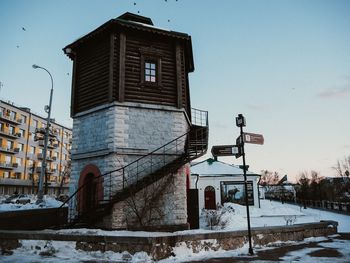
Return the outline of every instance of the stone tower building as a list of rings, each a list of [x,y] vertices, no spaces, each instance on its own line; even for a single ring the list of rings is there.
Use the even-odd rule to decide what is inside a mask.
[[[191,40],[189,35],[155,27],[150,18],[128,13],[117,18],[112,19],[63,49],[65,53],[73,62],[73,72],[71,102],[71,115],[73,119],[73,135],[71,155],[72,163],[70,194],[72,195],[69,214],[71,222],[83,222],[113,229],[132,228],[153,228],[182,229],[187,228],[186,185],[189,167],[189,161],[204,154],[207,150],[208,124],[206,112],[191,110],[189,88],[188,73],[194,70]]]

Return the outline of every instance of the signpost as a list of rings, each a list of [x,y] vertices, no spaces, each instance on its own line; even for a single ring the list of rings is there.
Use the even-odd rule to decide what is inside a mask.
[[[245,133],[247,132],[243,133],[243,140],[245,143],[258,144],[263,145],[264,143],[264,139],[263,135],[259,134],[251,133]]]
[[[240,128],[240,134],[236,140],[236,145],[223,145],[213,146],[211,152],[214,157],[221,156],[235,156],[236,158],[243,157],[243,165],[239,167],[243,169],[244,179],[245,202],[247,214],[248,231],[249,245],[249,254],[253,255],[254,253],[252,247],[251,232],[250,219],[249,208],[249,204],[254,204],[253,193],[253,188],[252,183],[248,183],[246,174],[249,166],[246,165],[244,148],[244,143],[256,144],[260,144],[260,145],[264,144],[264,139],[263,135],[259,134],[243,132],[243,129],[246,125],[246,121],[245,117],[240,113],[236,119],[236,126]]]
[[[242,165],[244,175],[245,197],[246,208],[247,214],[248,234],[249,242],[249,254],[253,255],[254,253],[252,248],[251,233],[250,219],[249,208],[249,196],[248,191],[250,190],[247,183],[247,178],[246,174],[248,167],[246,164],[245,157],[244,144],[246,143],[257,144],[263,145],[264,141],[263,135],[259,134],[251,133],[244,133],[242,128],[246,126],[246,122],[245,117],[241,114],[240,113],[236,119],[236,126],[241,128],[240,129],[240,136],[236,139],[236,143],[241,151],[240,153],[243,158],[243,167]]]
[[[241,155],[241,151],[239,146],[235,145],[220,145],[216,146],[213,146],[211,152],[214,157],[219,156],[236,156],[236,158],[239,158]]]

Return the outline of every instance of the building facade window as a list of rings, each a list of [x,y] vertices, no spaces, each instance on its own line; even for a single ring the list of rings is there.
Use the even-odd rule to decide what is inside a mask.
[[[24,144],[20,143],[16,144],[18,145],[19,151],[24,151]]]
[[[10,125],[9,128],[9,134],[14,135],[15,133],[15,127]]]
[[[14,147],[14,142],[9,140],[7,142],[7,149],[13,149]]]
[[[162,83],[161,66],[161,51],[154,48],[140,48],[141,58],[141,86],[152,86],[161,87]]]
[[[23,124],[25,124],[27,121],[27,117],[25,115],[21,115],[21,119]]]
[[[16,114],[17,116],[16,112],[12,111],[10,111],[10,119],[15,120],[16,118]]]
[[[11,164],[11,156],[7,156],[6,154],[5,159],[5,163],[7,164]]]
[[[30,147],[30,152],[31,154],[35,154],[36,148],[37,147],[31,146]]]
[[[21,137],[25,137],[25,130],[24,129],[20,129],[19,132],[19,133]]]
[[[4,173],[3,171],[3,178],[10,178],[10,172],[9,171],[5,171]]]
[[[145,66],[144,64],[145,71],[144,75],[145,77],[144,81],[147,82],[156,83],[157,79],[156,68],[156,63],[154,62],[149,61],[145,61]]]
[[[17,166],[22,166],[22,158],[16,157],[16,163],[19,165]]]

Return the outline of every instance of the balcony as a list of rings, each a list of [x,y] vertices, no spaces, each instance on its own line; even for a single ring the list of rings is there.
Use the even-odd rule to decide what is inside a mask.
[[[3,169],[11,170],[16,167],[12,166],[15,164],[9,163],[0,163],[0,168]],[[16,165],[18,166],[17,163]]]
[[[47,174],[53,174],[57,172],[57,170],[55,169],[48,169],[46,170]]]
[[[58,143],[56,142],[52,142],[48,141],[47,147],[51,149],[54,149],[58,147]],[[45,147],[44,146],[44,140],[39,140],[38,142],[39,146]]]
[[[56,157],[52,157],[48,155],[46,157],[47,162],[48,161],[54,161],[57,159],[53,159]],[[43,154],[41,153],[40,152],[37,156],[38,159],[42,160],[43,158]]]
[[[39,141],[39,145],[40,143],[40,141],[44,141],[44,135],[39,133],[37,134],[35,134],[34,139],[34,141]]]
[[[17,119],[13,118],[8,115],[3,113],[4,112],[0,112],[0,120],[4,121],[8,123],[15,124],[13,125],[18,125],[22,124],[23,120],[21,119]]]
[[[35,131],[35,133],[37,136],[40,135],[44,136],[46,132],[46,128],[36,128]],[[54,138],[58,136],[58,134],[56,130],[49,129],[49,137],[53,137]]]
[[[21,137],[21,134],[19,133],[13,133],[5,132],[4,130],[0,130],[0,135],[13,139],[16,139]]]
[[[14,154],[19,152],[19,148],[12,148],[0,147],[0,152],[8,153],[10,154]]]
[[[48,148],[55,149],[58,147],[58,143],[49,143],[48,146]]]

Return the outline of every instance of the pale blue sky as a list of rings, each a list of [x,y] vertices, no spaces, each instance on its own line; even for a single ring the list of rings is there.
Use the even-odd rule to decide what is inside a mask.
[[[53,116],[64,125],[71,126],[69,114],[72,63],[62,52],[63,47],[107,21],[128,11],[151,17],[156,26],[187,33],[192,36],[195,66],[195,71],[190,77],[192,107],[209,111],[210,127],[210,146],[216,144],[234,144],[239,132],[233,120],[238,113],[243,113],[247,119],[246,131],[265,134],[265,145],[247,145],[247,162],[256,173],[263,169],[277,171],[291,179],[303,171],[313,169],[325,176],[335,175],[330,167],[350,152],[350,1],[328,0],[289,1],[179,0],[137,0],[91,1],[0,0],[0,80],[3,84],[0,97],[31,108],[36,112],[43,115],[43,106],[48,103],[50,84],[49,76],[44,71],[31,69],[34,62],[46,68],[52,73],[54,80]],[[242,160],[233,158],[221,158],[230,163],[241,164]]]

